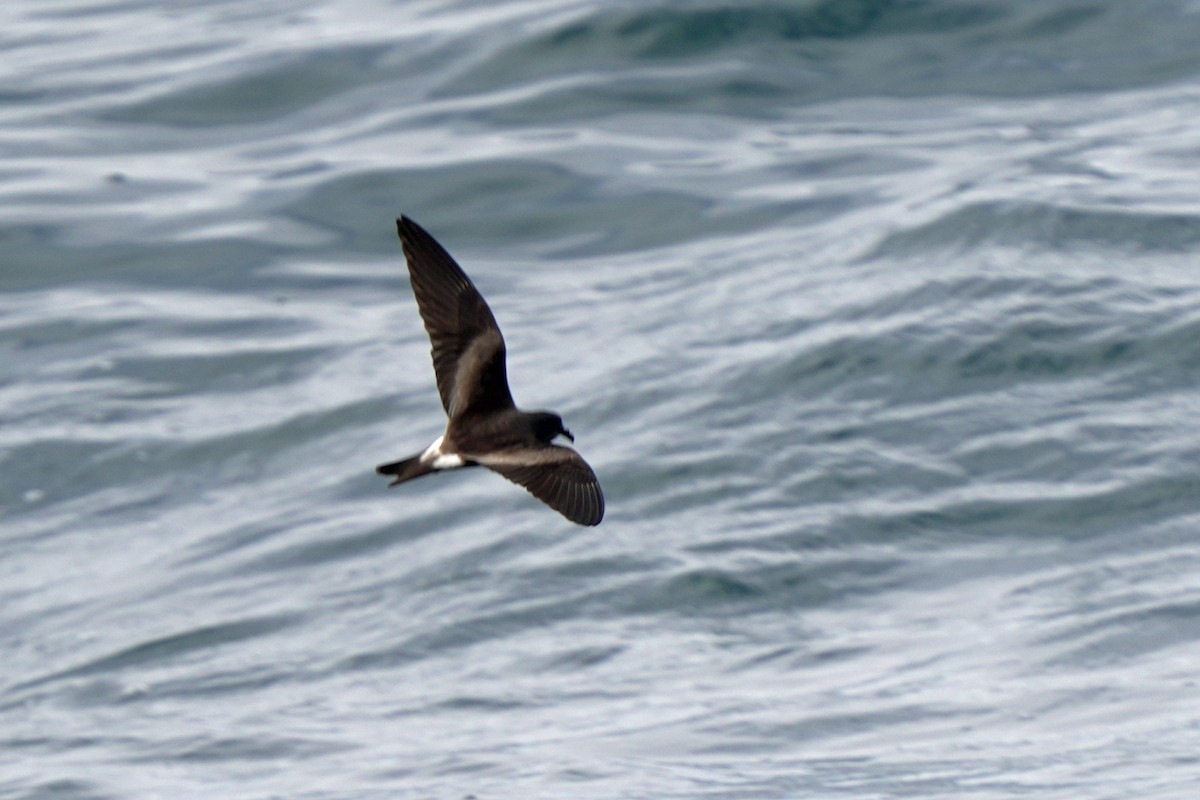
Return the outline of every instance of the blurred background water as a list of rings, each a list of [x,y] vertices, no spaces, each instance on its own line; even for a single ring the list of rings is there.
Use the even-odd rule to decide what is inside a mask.
[[[0,11],[0,798],[1193,798],[1200,781],[1200,7],[1194,0],[811,0],[807,2],[506,2],[13,0]],[[467,471],[388,491],[372,467],[425,446],[444,424],[392,220],[402,212],[420,221],[459,258],[491,303],[509,342],[509,372],[519,404],[560,410],[607,490],[608,517],[599,529],[576,528],[497,476]]]

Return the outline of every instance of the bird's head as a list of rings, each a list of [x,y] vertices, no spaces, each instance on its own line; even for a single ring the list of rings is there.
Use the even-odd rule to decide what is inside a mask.
[[[548,444],[558,435],[563,435],[573,443],[574,438],[570,431],[566,429],[560,416],[551,412],[544,412],[538,411],[530,415],[533,432],[537,439],[542,442]]]

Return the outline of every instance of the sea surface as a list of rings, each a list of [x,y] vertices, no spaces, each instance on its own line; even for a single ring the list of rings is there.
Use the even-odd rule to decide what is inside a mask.
[[[1190,800],[1200,793],[1200,3],[1193,0],[470,1],[12,0],[0,6],[0,798],[7,800],[761,799]],[[495,474],[473,469],[388,489],[373,466],[423,450],[445,424],[393,220],[403,213],[422,223],[456,255],[488,300],[507,338],[512,389],[521,406],[559,410],[604,485],[609,513],[599,528],[578,528]]]

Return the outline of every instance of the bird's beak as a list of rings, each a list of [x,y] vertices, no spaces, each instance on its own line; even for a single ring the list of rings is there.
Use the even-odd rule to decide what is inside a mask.
[[[573,443],[575,442],[575,438],[569,430],[563,429],[562,434],[567,438]]]

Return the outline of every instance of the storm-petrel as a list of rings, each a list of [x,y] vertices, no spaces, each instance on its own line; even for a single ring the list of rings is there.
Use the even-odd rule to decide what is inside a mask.
[[[448,420],[444,434],[420,454],[375,468],[379,474],[396,476],[391,486],[440,470],[483,465],[521,486],[575,523],[592,526],[599,524],[604,515],[604,499],[595,473],[575,450],[551,443],[560,434],[575,442],[558,414],[546,411],[524,412],[516,407],[507,382],[504,340],[490,308],[460,266],[430,234],[403,215],[397,225],[417,304],[432,344],[432,356],[438,389]]]

